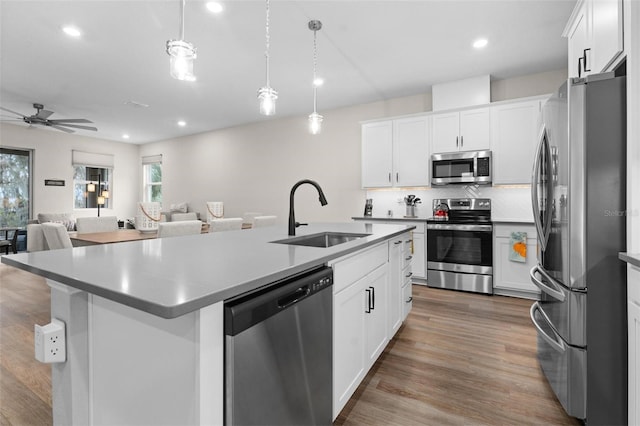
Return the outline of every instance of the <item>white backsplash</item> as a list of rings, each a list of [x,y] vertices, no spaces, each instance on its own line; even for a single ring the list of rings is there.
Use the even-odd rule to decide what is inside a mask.
[[[467,185],[463,186],[448,186],[441,188],[385,189],[366,190],[366,198],[373,198],[373,217],[388,217],[388,211],[392,212],[393,217],[403,217],[406,213],[406,207],[403,200],[408,194],[412,194],[421,199],[422,203],[416,205],[415,215],[421,218],[432,217],[432,200],[442,198],[490,198],[492,202],[492,220],[510,220],[533,221],[530,186],[526,185],[518,186],[488,186]],[[364,199],[362,205],[364,210]]]

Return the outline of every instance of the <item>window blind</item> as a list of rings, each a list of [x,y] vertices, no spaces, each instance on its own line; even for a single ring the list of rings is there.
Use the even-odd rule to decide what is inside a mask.
[[[162,163],[162,154],[158,154],[160,155],[143,156],[142,159],[142,163],[143,165],[150,164]]]
[[[114,168],[114,155],[110,154],[106,154],[92,153],[73,150],[72,153],[72,164],[75,165],[91,166],[94,167],[107,168],[111,169]]]

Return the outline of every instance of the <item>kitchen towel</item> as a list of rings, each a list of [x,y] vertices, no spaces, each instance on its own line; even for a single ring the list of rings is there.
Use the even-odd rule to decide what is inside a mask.
[[[526,247],[527,233],[525,232],[511,232],[510,241],[509,260],[516,262],[526,262],[527,246]]]

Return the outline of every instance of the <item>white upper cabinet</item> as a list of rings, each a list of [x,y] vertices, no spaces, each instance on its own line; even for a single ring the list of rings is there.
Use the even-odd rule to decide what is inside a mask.
[[[429,186],[429,118],[424,116],[406,118],[362,124],[362,187],[421,186]]]
[[[541,100],[536,100],[499,105],[492,107],[491,116],[491,147],[493,159],[493,184],[526,184],[531,182],[532,165],[537,144],[537,138],[539,126]]]
[[[392,187],[392,169],[393,163],[392,159],[393,147],[393,129],[392,120],[373,123],[367,123],[362,126],[362,187]]]
[[[568,38],[568,65],[569,77],[583,77],[589,74],[609,71],[621,56],[624,51],[623,38],[623,0],[582,0],[577,3],[563,35]]]
[[[443,113],[436,113],[432,115],[432,133],[433,153],[438,153],[460,151],[468,151],[489,149],[490,145],[490,108],[475,109]]]

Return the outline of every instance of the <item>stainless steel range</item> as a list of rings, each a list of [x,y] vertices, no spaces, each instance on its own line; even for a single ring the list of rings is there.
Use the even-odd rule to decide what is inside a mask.
[[[427,286],[433,287],[491,294],[493,293],[493,231],[491,219],[491,200],[483,198],[465,198],[461,199],[433,199],[433,217],[427,220],[427,258],[428,275]]]

